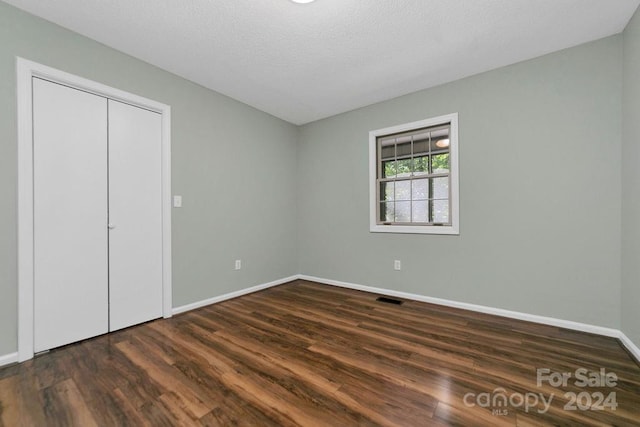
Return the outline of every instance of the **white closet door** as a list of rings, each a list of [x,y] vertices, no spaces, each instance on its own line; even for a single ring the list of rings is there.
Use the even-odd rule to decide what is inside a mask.
[[[162,127],[160,114],[109,99],[109,216],[110,230],[109,234],[110,330],[115,330],[157,318],[162,317],[162,224],[161,137]]]
[[[105,119],[107,112],[107,99],[40,79],[33,78],[34,219],[34,350],[38,352],[108,332],[108,320],[107,187],[107,123]]]

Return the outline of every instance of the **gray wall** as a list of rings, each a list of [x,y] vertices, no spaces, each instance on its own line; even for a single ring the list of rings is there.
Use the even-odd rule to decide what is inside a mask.
[[[640,13],[636,13],[624,32],[624,58],[623,131],[622,162],[622,330],[640,348],[640,196]]]
[[[615,328],[620,328],[620,266],[621,192],[620,188],[622,37],[616,36],[346,113],[302,127],[298,149],[298,238],[299,270],[303,274],[530,313]],[[368,131],[445,114],[459,111],[461,236],[375,234],[368,231]],[[393,259],[402,260],[403,271],[393,271]]]
[[[15,57],[19,56],[171,105],[172,119],[173,192],[184,196],[184,209],[173,209],[173,305],[178,306],[291,275],[296,273],[295,230],[296,213],[295,190],[297,128],[292,125],[76,34],[20,11],[0,1],[0,356],[17,350],[16,184],[17,172]],[[244,269],[233,272],[233,260],[242,257]]]

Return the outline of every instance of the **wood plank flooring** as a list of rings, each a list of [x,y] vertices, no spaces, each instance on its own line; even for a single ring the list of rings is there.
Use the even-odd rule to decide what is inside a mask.
[[[0,424],[6,426],[162,426],[181,425],[235,426],[443,426],[640,425],[640,368],[615,339],[412,301],[397,305],[376,302],[377,295],[307,282],[297,281],[260,292],[53,350],[26,363],[0,368]],[[577,387],[575,372],[582,367],[588,372],[616,373],[615,387]],[[571,372],[567,385],[537,384],[536,368],[549,368],[549,374]],[[598,410],[599,392],[605,397],[614,392],[617,407]],[[572,396],[565,393],[576,393],[576,410],[566,410]],[[540,399],[541,395],[552,402],[547,411]]]

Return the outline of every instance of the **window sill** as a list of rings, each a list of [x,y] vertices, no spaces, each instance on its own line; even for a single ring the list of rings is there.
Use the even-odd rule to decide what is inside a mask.
[[[385,225],[370,225],[370,232],[375,233],[385,233],[408,234],[423,234],[446,235],[460,235],[458,228],[453,226],[419,226]]]

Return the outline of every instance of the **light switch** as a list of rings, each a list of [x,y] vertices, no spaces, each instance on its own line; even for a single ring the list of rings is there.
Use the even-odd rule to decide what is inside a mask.
[[[176,208],[181,208],[182,206],[182,196],[178,195],[174,195],[173,198],[173,206]]]

